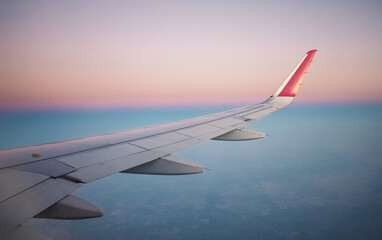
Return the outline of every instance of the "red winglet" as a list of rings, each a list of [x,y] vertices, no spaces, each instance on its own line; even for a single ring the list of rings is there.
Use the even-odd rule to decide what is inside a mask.
[[[295,72],[291,78],[282,90],[278,95],[278,97],[294,97],[296,94],[302,81],[305,74],[317,50],[310,50],[312,51],[308,51],[306,56]]]

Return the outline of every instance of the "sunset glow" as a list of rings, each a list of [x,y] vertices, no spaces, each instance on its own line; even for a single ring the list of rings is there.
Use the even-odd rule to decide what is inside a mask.
[[[0,3],[0,82],[0,109],[59,108],[90,108],[238,104],[256,103],[267,98],[293,69],[308,50],[319,49],[296,99],[297,103],[344,102],[382,102],[382,49],[381,16],[382,4],[376,1],[362,1],[349,3],[345,1],[321,1],[317,2],[293,1],[259,2],[249,1],[42,1],[24,2],[8,1]]]

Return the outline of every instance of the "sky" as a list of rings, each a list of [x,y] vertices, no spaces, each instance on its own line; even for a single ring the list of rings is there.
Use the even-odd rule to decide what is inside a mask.
[[[297,103],[339,103],[382,102],[382,14],[382,3],[378,1],[197,1],[25,1],[2,1],[0,8],[0,109],[112,108],[154,106],[213,105],[256,103],[267,98],[293,69],[308,50],[319,49],[296,99]]]

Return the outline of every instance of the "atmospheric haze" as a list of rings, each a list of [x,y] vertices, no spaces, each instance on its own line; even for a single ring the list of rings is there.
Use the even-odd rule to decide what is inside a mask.
[[[0,6],[0,58],[1,62],[0,75],[0,108],[13,109],[103,108],[110,107],[209,105],[251,103],[265,99],[292,69],[308,50],[319,48],[318,54],[308,76],[296,103],[324,102],[380,102],[382,86],[381,76],[382,54],[381,12],[382,4],[378,1],[156,1],[35,1],[31,2],[1,1]]]

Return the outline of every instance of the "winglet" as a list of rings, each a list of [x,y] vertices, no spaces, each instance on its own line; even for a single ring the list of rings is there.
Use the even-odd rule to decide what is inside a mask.
[[[283,82],[279,87],[267,101],[273,100],[277,98],[285,97],[290,99],[290,102],[294,98],[300,86],[305,74],[308,69],[317,50],[309,50],[304,57],[297,66],[289,75]]]

